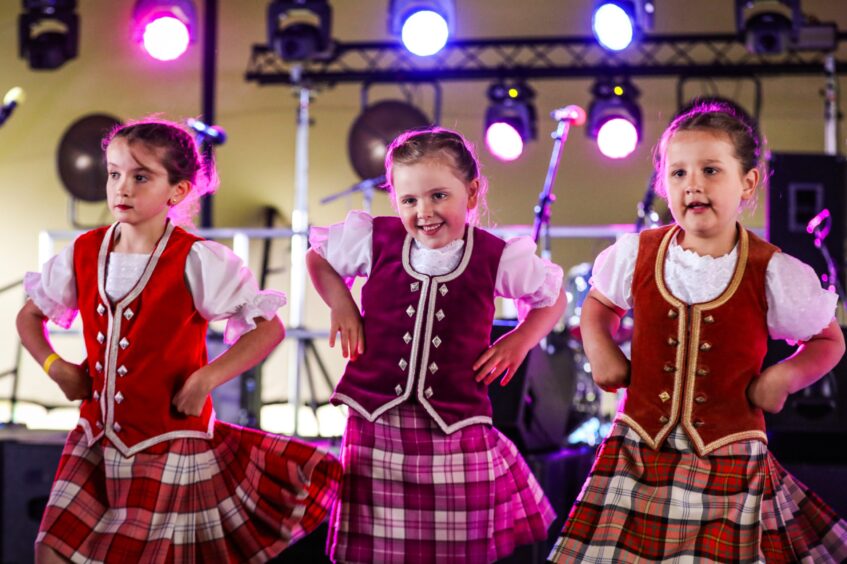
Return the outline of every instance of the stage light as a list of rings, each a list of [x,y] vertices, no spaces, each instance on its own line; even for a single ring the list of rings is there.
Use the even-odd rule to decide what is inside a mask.
[[[614,51],[626,50],[640,32],[651,30],[653,26],[654,5],[652,0],[603,0],[596,2],[592,18],[592,30],[595,37],[602,47]]]
[[[194,38],[194,34],[197,24],[196,10],[192,0],[137,0],[134,6],[133,15],[134,39],[152,57],[161,61],[172,61],[183,55]]]
[[[388,15],[388,28],[390,33],[396,37],[400,37],[405,47],[415,55],[424,56],[432,55],[440,51],[445,45],[453,30],[455,18],[455,6],[453,0],[390,0]]]
[[[602,154],[609,158],[617,159],[624,158],[633,152],[641,137],[642,117],[640,108],[636,100],[641,92],[628,80],[618,81],[600,80],[593,85],[592,92],[594,98],[589,107],[586,132],[589,137],[595,139]]]
[[[755,54],[777,54],[784,53],[797,38],[798,29],[802,21],[802,17],[799,0],[735,0],[737,30],[744,38],[748,51]]]
[[[75,11],[77,6],[76,0],[23,0],[23,12],[18,18],[19,32],[19,56],[28,60],[30,68],[38,70],[54,70],[77,56],[79,40],[79,18]]]
[[[327,0],[274,0],[269,4],[267,13],[268,45],[281,59],[288,62],[297,62],[311,60],[328,60],[332,55],[331,25],[332,21],[332,10]]]
[[[499,82],[491,85],[488,90],[489,105],[485,117],[485,142],[490,152],[497,158],[504,161],[511,161],[516,159],[522,154],[525,143],[536,138],[536,113],[533,101],[536,93],[523,82],[508,84]]]

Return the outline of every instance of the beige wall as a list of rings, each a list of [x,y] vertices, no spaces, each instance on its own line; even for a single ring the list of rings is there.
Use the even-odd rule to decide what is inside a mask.
[[[66,194],[55,170],[56,148],[65,129],[83,115],[102,111],[126,120],[158,111],[175,120],[200,114],[199,44],[186,57],[169,65],[147,60],[128,39],[132,0],[80,0],[81,36],[79,57],[58,70],[34,72],[17,55],[18,1],[0,1],[0,90],[22,85],[29,98],[0,131],[0,256],[3,264],[0,286],[12,283],[37,266],[38,231],[69,229]],[[260,226],[262,206],[275,206],[288,219],[293,205],[294,119],[295,97],[287,86],[259,86],[244,80],[251,44],[264,42],[266,0],[220,0],[218,122],[228,130],[229,140],[217,153],[222,185],[215,199],[215,227]],[[645,119],[643,142],[626,162],[605,161],[581,131],[575,129],[566,146],[555,191],[559,199],[552,210],[554,225],[631,223],[650,170],[650,149],[675,108],[675,79],[638,79]],[[531,82],[538,93],[539,138],[517,163],[501,164],[482,152],[483,166],[491,185],[489,206],[496,224],[528,224],[549,163],[553,122],[546,117],[552,108],[572,103],[588,106],[590,80],[546,80]],[[313,225],[340,221],[349,207],[360,206],[361,200],[319,206],[319,200],[356,182],[346,151],[347,132],[359,109],[359,86],[343,85],[317,93],[312,109],[309,203]],[[511,0],[465,0],[457,2],[459,37],[501,37],[586,34],[589,27],[591,0],[547,0],[516,3]],[[822,77],[789,77],[765,80],[762,125],[773,151],[823,151]],[[703,2],[664,0],[657,2],[656,33],[728,32],[733,29],[732,1]],[[443,125],[459,129],[480,146],[486,82],[444,83]],[[347,41],[385,39],[385,0],[335,0],[335,37]],[[16,342],[13,317],[23,298],[20,291],[0,294],[0,372],[13,365]],[[553,256],[564,268],[592,259],[609,241],[593,240],[557,240]],[[804,0],[805,11],[847,29],[845,1]],[[266,369],[266,398],[286,394],[285,347]],[[37,394],[60,401],[54,388],[29,361],[24,364],[24,395]],[[307,303],[308,327],[319,329],[327,325],[327,310],[311,291]],[[720,82],[720,94],[751,100],[750,84]],[[271,265],[288,267],[288,241],[276,241]],[[104,213],[100,205],[84,205],[79,217],[94,222]],[[371,96],[400,97],[400,90],[380,86]],[[391,212],[385,195],[377,194],[375,212]],[[287,290],[287,274],[273,276],[272,287]],[[0,379],[0,397],[8,397],[9,378]],[[747,223],[762,226],[762,207]],[[429,100],[428,87],[419,88],[419,97]],[[688,93],[699,93],[701,84],[691,83]]]

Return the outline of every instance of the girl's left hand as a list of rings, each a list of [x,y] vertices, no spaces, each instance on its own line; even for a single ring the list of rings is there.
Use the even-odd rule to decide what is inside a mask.
[[[487,385],[491,384],[499,375],[503,374],[500,385],[505,386],[512,378],[534,344],[527,344],[520,334],[515,330],[500,338],[479,357],[472,367],[476,373],[475,378],[477,382],[483,382]]]
[[[789,394],[790,369],[778,363],[769,367],[752,380],[747,390],[747,397],[752,404],[770,413],[777,413],[782,410]]]
[[[203,367],[192,374],[184,383],[181,389],[177,391],[173,399],[172,403],[176,410],[186,415],[195,416],[201,415],[207,396],[211,391],[206,384],[208,379],[204,377],[204,371],[209,367]]]

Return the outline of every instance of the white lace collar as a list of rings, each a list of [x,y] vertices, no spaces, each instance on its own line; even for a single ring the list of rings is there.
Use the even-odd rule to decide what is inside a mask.
[[[417,272],[430,276],[439,276],[451,272],[457,267],[463,256],[463,251],[465,243],[464,239],[457,239],[442,247],[434,249],[428,248],[420,244],[417,240],[413,240],[411,251],[411,266]]]

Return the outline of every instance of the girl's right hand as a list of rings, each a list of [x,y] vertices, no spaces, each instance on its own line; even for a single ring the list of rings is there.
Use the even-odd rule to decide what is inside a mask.
[[[74,364],[59,358],[50,366],[49,376],[57,383],[67,399],[73,401],[86,399],[91,396],[92,380],[83,365]]]
[[[335,346],[336,336],[339,332],[343,358],[348,358],[352,361],[356,360],[365,350],[364,336],[362,318],[357,306],[352,299],[345,301],[331,309],[329,344],[331,348]]]

